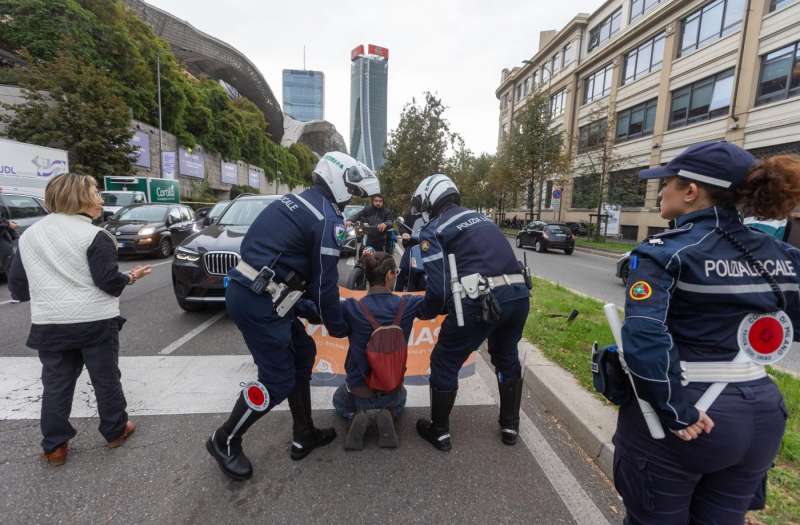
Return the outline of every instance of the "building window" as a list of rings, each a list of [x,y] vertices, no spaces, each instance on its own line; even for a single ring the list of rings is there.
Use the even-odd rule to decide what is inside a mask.
[[[665,34],[661,33],[652,39],[645,42],[625,55],[624,62],[624,71],[622,77],[622,84],[628,84],[651,72],[660,70],[663,58],[665,41]]]
[[[706,44],[739,30],[745,12],[745,0],[716,0],[682,20],[682,40],[679,57],[692,52]]]
[[[643,15],[654,7],[662,2],[662,0],[631,0],[631,6],[630,21],[632,22],[636,19]]]
[[[597,204],[599,179],[599,175],[587,175],[573,178],[572,191],[572,208],[594,208]]]
[[[800,43],[795,43],[762,56],[761,67],[756,105],[759,105],[800,95]]]
[[[549,69],[549,65],[545,64],[541,68],[540,72],[541,84],[545,84],[548,83],[551,77],[551,73]]]
[[[559,116],[563,113],[565,109],[566,91],[564,88],[557,93],[550,97],[550,105],[551,117]]]
[[[559,71],[560,67],[560,55],[561,54],[557,53],[552,57],[551,62],[551,71],[553,75],[555,77],[555,73]]]
[[[730,69],[672,92],[669,127],[671,129],[720,116],[727,114],[731,100],[734,77],[734,70]]]
[[[554,182],[551,180],[547,180],[546,183],[544,190],[543,190],[545,194],[543,196],[545,201],[544,206],[547,210],[552,208],[552,197]]]
[[[769,11],[772,12],[782,8],[791,3],[794,0],[770,0],[770,2]]]
[[[583,104],[599,100],[609,95],[612,87],[613,69],[613,64],[608,65],[592,74],[584,79],[583,88]]]
[[[600,146],[604,143],[606,136],[608,118],[604,118],[580,127],[579,132],[578,153],[582,153]]]
[[[570,64],[574,61],[574,43],[570,42],[565,45],[562,50],[562,68],[564,68]]]
[[[616,141],[620,142],[646,136],[653,134],[657,108],[657,98],[622,111],[617,114],[617,120]]]
[[[643,207],[645,203],[647,184],[647,180],[639,180],[639,175],[640,168],[610,172],[608,180],[608,191],[607,202],[625,207]]]
[[[527,78],[524,80],[523,87],[523,95],[524,97],[528,95],[529,91],[529,78]]]
[[[503,95],[503,98],[502,107],[504,110],[508,108],[509,102],[509,94],[507,93]]]
[[[619,8],[596,26],[590,30],[589,37],[588,51],[591,51],[607,41],[616,33],[621,29],[622,8]]]
[[[521,100],[522,94],[522,87],[521,85],[517,85],[516,88],[516,93],[515,97],[517,102],[519,102]]]

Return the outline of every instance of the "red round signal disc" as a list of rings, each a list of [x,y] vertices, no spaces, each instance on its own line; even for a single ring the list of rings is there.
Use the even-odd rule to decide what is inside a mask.
[[[741,321],[738,331],[738,341],[740,349],[744,351],[751,360],[759,364],[772,364],[782,359],[791,348],[793,341],[793,325],[788,315],[783,310],[766,314],[750,314]]]
[[[248,383],[243,386],[243,392],[246,403],[250,409],[260,412],[266,410],[269,404],[269,394],[265,386],[259,382],[254,381]]]

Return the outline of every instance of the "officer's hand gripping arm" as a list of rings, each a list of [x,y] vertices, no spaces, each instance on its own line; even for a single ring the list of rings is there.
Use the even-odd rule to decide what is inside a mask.
[[[672,289],[675,279],[668,269],[651,257],[634,252],[631,261],[631,272],[628,283],[625,312],[625,323],[622,329],[622,337],[625,361],[635,381],[638,396],[652,405],[662,422],[670,429],[678,430],[697,422],[700,413],[686,398],[680,379],[680,358],[666,323]]]

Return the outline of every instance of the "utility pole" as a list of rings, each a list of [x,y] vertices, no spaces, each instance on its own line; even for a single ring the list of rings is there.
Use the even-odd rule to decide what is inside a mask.
[[[157,86],[158,108],[159,139],[159,156],[160,178],[163,178],[164,174],[163,165],[163,138],[162,115],[161,85],[160,62],[160,49],[157,55]]]

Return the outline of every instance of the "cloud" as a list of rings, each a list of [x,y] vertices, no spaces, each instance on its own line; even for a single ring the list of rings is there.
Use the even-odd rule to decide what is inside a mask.
[[[266,78],[278,100],[282,102],[282,70],[303,68],[303,45],[307,48],[307,68],[324,71],[325,75],[325,117],[335,125],[349,144],[350,78],[350,50],[357,45],[372,43],[389,48],[388,126],[390,130],[396,126],[403,106],[427,90],[437,93],[448,108],[446,115],[453,130],[461,133],[470,149],[477,153],[494,152],[496,148],[499,106],[494,92],[499,83],[501,68],[517,65],[537,51],[539,30],[562,29],[578,12],[591,12],[602,3],[598,0],[561,0],[557,2],[497,0],[490,2],[473,0],[425,2],[418,0],[399,2],[314,1],[272,2],[260,0],[227,0],[221,2],[186,0],[149,0],[152,4],[185,20],[197,28],[232,45],[248,56]]]

